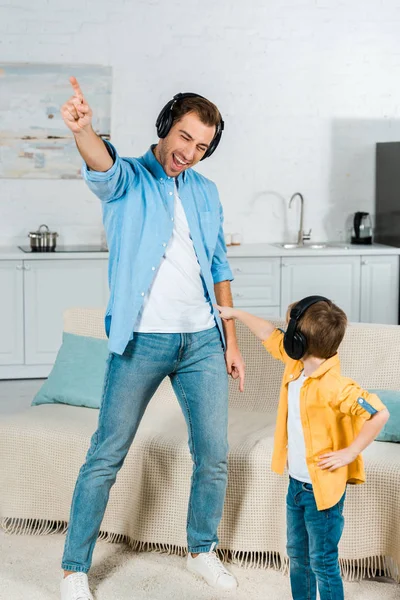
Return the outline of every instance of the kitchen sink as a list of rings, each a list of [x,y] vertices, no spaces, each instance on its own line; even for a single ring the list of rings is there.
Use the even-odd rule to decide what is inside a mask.
[[[275,244],[272,244],[275,246],[286,249],[302,249],[306,250],[309,249],[313,249],[317,250],[322,249],[329,247],[332,247],[328,244],[322,243],[316,243],[312,244],[306,243],[302,245],[300,245],[296,243],[279,243]]]

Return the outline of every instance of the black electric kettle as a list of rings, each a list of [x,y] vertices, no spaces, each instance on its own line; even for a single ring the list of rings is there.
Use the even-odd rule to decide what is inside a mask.
[[[365,212],[356,212],[354,215],[353,226],[351,240],[351,244],[364,244],[368,245],[372,244],[372,226],[371,219],[369,213]]]

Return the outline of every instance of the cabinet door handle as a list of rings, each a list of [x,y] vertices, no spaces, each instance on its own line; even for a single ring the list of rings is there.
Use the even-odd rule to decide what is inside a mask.
[[[242,271],[242,269],[238,267],[236,268],[234,268],[234,272],[237,273],[241,273]]]
[[[23,265],[17,265],[16,268],[17,270],[22,271],[23,269]]]
[[[361,264],[364,265],[368,265],[368,261],[366,260],[362,260]]]
[[[235,298],[240,298],[244,297],[244,294],[242,293],[234,293],[233,296]]]
[[[29,271],[31,270],[31,267],[28,265],[24,265],[24,270]]]

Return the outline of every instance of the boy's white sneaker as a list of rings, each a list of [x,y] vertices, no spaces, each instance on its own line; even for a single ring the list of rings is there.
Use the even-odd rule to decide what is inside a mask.
[[[88,583],[88,578],[86,573],[80,572],[76,572],[62,579],[60,586],[61,594],[61,600],[94,600],[89,588]]]
[[[197,557],[193,558],[190,552],[188,553],[187,562],[187,567],[189,571],[201,577],[212,587],[224,591],[232,591],[236,590],[238,584],[235,578],[225,567],[218,557],[214,549],[217,544],[213,543],[209,552],[200,553]]]

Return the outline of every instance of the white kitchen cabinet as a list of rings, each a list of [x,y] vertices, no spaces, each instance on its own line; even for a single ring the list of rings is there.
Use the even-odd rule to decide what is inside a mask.
[[[361,287],[360,320],[362,322],[394,324],[398,324],[399,304],[399,260],[397,256],[361,256]]]
[[[232,292],[234,304],[237,308],[267,306],[279,306],[280,302],[280,258],[270,258],[252,257],[250,258],[233,258],[229,260],[234,277],[232,284]]]
[[[16,365],[24,363],[24,326],[23,303],[23,262],[19,260],[14,260],[8,261],[0,261],[0,365]]]
[[[276,319],[280,317],[280,306],[252,306],[246,307],[248,306],[244,306],[240,309],[254,315],[268,320],[272,320]]]
[[[24,261],[25,303],[25,365],[53,364],[62,340],[63,322],[62,318],[64,310],[71,307],[105,307],[108,297],[108,292],[106,276],[107,260],[78,259],[58,260],[34,260]]]
[[[243,258],[234,258],[230,259],[230,264],[234,277],[232,284],[232,294],[234,306],[257,316],[268,319],[278,317],[280,312],[280,258],[245,257]]]
[[[306,257],[290,257],[282,259],[281,298],[281,314],[285,316],[288,305],[310,295],[321,295],[330,299],[346,312],[349,321],[359,321],[360,313],[360,256],[328,256]]]

